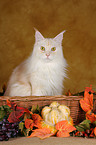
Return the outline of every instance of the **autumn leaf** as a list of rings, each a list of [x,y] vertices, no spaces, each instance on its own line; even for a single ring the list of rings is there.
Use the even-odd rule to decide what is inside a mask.
[[[8,100],[6,101],[8,106],[12,109],[14,109],[16,105],[16,103],[12,102],[11,102]]]
[[[25,127],[28,129],[29,128],[33,129],[34,123],[32,119],[26,119],[25,122]]]
[[[68,96],[72,96],[72,94],[69,89],[68,92],[65,93],[67,97]]]
[[[90,111],[89,110],[86,114],[86,119],[90,120],[91,122],[92,123],[96,121],[96,115]]]
[[[27,112],[26,113],[25,111],[23,120],[25,121],[26,119],[30,119],[31,118],[31,114]]]
[[[20,119],[19,118],[23,115],[25,111],[24,108],[16,106],[16,110],[15,108],[10,114],[8,118],[8,121],[11,123],[15,123],[20,121]]]
[[[69,133],[77,129],[73,126],[67,123],[69,122],[66,120],[64,120],[59,122],[55,125],[56,130],[57,129],[58,130],[56,136],[59,137],[69,137],[71,135]]]
[[[44,139],[49,137],[53,135],[50,131],[51,130],[47,128],[43,128],[41,129],[37,129],[33,130],[32,134],[27,138],[34,137],[39,137],[40,139]]]
[[[93,138],[95,134],[95,128],[93,128],[92,127],[91,132],[89,136]]]
[[[95,137],[96,135],[96,128],[95,126],[94,131]]]
[[[34,127],[35,126],[39,128],[42,128],[40,127],[41,125],[41,121],[43,120],[41,116],[38,114],[34,114],[36,113],[32,114],[32,118],[34,123]]]
[[[22,107],[17,106],[17,104],[13,102],[10,102],[8,99],[7,101],[7,105],[11,108],[12,112],[10,114],[8,118],[8,121],[11,123],[15,123],[20,121],[20,119],[19,118],[23,116],[24,112],[30,113],[30,112],[26,107],[26,109]]]
[[[90,125],[91,121],[86,119],[87,120],[82,121],[80,124],[75,126],[77,130],[81,132],[82,131],[90,130]]]
[[[92,90],[92,85],[89,86],[91,87],[86,87],[85,90],[86,91],[89,93],[89,92],[94,93],[94,90]]]
[[[47,123],[43,120],[39,123],[38,127],[39,129],[46,128],[50,129],[50,132],[54,134],[58,131],[56,130],[55,126],[51,125]]]
[[[84,93],[84,99],[81,99],[80,102],[81,107],[85,112],[89,112],[88,111],[93,109],[93,94],[89,94],[86,90]]]

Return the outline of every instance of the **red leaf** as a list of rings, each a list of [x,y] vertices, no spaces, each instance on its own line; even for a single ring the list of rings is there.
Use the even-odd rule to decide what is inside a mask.
[[[12,110],[12,111],[9,116],[8,119],[9,122],[11,123],[15,123],[20,121],[20,119],[19,118],[23,116],[24,112],[30,113],[30,111],[29,110],[22,107],[17,106],[17,104],[13,102],[11,102],[7,100],[8,107],[9,105],[10,107]]]
[[[34,124],[32,119],[26,119],[25,122],[25,127],[28,129],[29,128],[33,129]]]
[[[77,129],[73,126],[67,123],[69,122],[67,120],[63,120],[63,121],[58,122],[55,127],[58,131],[57,133],[57,137],[66,137],[70,136],[69,133],[73,131],[74,130],[75,130]]]
[[[13,112],[11,112],[8,118],[8,121],[11,123],[15,123],[20,121],[19,118],[18,119],[14,110]]]
[[[19,122],[20,120],[19,119],[24,113],[24,109],[20,107],[18,108],[17,106],[16,110],[13,110],[10,114],[8,118],[8,121],[11,123]]]
[[[89,92],[94,93],[94,90],[92,90],[92,85],[89,86],[91,87],[86,87],[85,92],[86,90],[89,94]]]
[[[33,130],[32,134],[27,138],[34,137],[39,137],[40,139],[44,139],[49,137],[53,135],[50,131],[51,130],[47,128],[43,128],[41,129],[37,129]]]
[[[17,107],[16,103],[12,102],[11,103],[8,99],[7,101],[7,105],[12,109],[15,109],[16,105]]]

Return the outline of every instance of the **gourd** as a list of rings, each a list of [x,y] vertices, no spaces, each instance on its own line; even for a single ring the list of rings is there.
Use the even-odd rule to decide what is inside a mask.
[[[53,126],[58,122],[64,120],[68,120],[69,125],[70,124],[73,124],[73,121],[70,115],[70,110],[67,106],[63,105],[61,105],[57,102],[55,101],[51,103],[50,106],[45,106],[42,110],[41,112],[43,120],[48,124],[53,125]]]

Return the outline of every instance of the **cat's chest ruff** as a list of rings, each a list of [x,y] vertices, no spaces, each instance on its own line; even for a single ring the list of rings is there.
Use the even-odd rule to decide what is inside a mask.
[[[58,66],[55,64],[49,64],[43,63],[45,64],[39,64],[36,66],[35,67],[32,71],[31,80],[31,82],[46,83],[47,82],[48,84],[50,80],[54,80],[55,77],[57,77],[57,72]]]
[[[54,74],[56,71],[56,67],[53,65],[54,66],[50,65],[39,65],[35,71],[35,73],[33,73],[34,78],[35,77],[38,77],[46,79],[52,77],[50,76],[54,76]],[[34,72],[34,71],[33,70],[33,72]]]
[[[57,67],[56,69],[56,66],[50,67],[46,66],[44,69],[44,67],[40,67],[40,70],[38,69],[39,70],[34,73],[33,74],[31,79],[32,91],[33,94],[31,95],[40,95],[38,96],[42,95],[46,95],[51,96],[49,95],[54,95],[58,94],[57,95],[61,94],[62,90],[62,83],[63,77],[60,76],[63,76],[59,73],[62,71],[58,71],[59,68]]]

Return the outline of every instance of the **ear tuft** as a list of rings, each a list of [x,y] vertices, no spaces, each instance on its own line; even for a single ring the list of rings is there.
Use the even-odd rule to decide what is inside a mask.
[[[35,33],[35,41],[38,42],[44,39],[43,35],[35,28],[34,27]]]
[[[62,43],[63,38],[63,34],[67,31],[65,30],[63,31],[57,35],[54,39],[56,41],[60,43]]]

